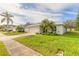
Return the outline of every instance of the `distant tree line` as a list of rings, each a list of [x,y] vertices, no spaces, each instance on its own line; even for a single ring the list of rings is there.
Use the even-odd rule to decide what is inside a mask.
[[[70,29],[71,32],[73,28],[75,31],[79,31],[79,14],[78,12],[77,18],[74,20],[68,20],[64,22],[64,25],[65,27]]]

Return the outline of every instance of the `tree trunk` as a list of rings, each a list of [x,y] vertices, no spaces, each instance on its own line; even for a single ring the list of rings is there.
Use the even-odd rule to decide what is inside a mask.
[[[7,32],[9,32],[9,20],[7,18]]]

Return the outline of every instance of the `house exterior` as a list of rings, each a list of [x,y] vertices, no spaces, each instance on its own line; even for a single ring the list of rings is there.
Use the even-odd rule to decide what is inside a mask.
[[[27,32],[38,33],[40,33],[40,28],[39,24],[35,24],[31,25],[25,26],[24,31]]]
[[[39,24],[35,24],[31,25],[25,26],[24,31],[27,32],[37,33],[41,33],[41,32]],[[66,32],[66,28],[63,26],[65,25],[59,24],[56,25],[55,33],[61,35],[62,35]]]
[[[16,26],[14,25],[9,25],[8,31],[16,31]],[[7,29],[7,25],[3,25],[4,29],[5,32]]]
[[[63,24],[60,24],[56,25],[56,34],[63,35],[66,31],[67,33],[67,31]]]

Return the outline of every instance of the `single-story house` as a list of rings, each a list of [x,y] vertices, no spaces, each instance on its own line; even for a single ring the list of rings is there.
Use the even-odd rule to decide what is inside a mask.
[[[56,34],[58,34],[63,35],[66,31],[67,33],[67,30],[64,26],[63,24],[57,24],[56,27]]]
[[[40,28],[39,24],[34,24],[26,26],[25,25],[24,31],[27,32],[39,33],[40,33]]]
[[[16,31],[16,26],[14,25],[9,25],[8,31]],[[5,32],[7,29],[7,25],[3,25],[4,29]]]
[[[40,33],[41,33],[40,27],[39,24],[34,24],[26,26],[25,25],[24,31],[27,32]],[[63,35],[66,31],[66,29],[63,24],[57,24],[55,29],[55,33],[58,34]]]

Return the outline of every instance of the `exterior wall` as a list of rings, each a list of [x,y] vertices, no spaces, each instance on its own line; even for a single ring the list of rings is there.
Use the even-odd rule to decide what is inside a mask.
[[[39,26],[30,26],[32,27],[27,27],[25,28],[25,32],[37,33],[40,33],[40,29]]]
[[[75,29],[73,27],[70,31],[70,28],[67,28],[67,31],[70,32],[71,31],[75,31]]]
[[[11,30],[15,32],[16,31],[16,27],[12,27],[14,28]]]
[[[63,25],[58,25],[60,26],[56,26],[56,34],[58,34],[63,35],[66,31],[66,30]]]
[[[25,27],[25,32],[37,33],[41,33],[41,31],[39,25],[33,25]],[[67,32],[66,28],[62,25],[57,25],[56,28],[56,32],[55,30],[56,34],[62,35],[66,32]]]
[[[9,26],[8,30],[11,31],[16,31],[16,26],[11,26],[13,25]],[[4,26],[4,30],[7,30],[7,28],[8,27]]]
[[[29,28],[25,28],[24,30],[25,32],[29,32],[31,30]]]

